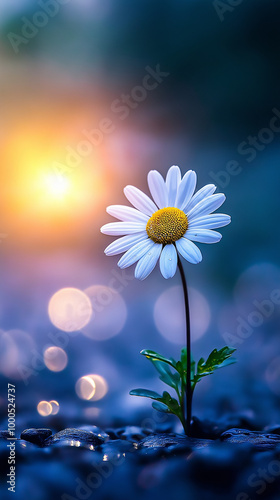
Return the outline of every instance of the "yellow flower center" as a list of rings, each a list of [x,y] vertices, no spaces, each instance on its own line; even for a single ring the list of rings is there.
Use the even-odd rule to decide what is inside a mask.
[[[188,226],[188,220],[186,214],[181,210],[177,208],[173,207],[167,207],[157,211],[152,215],[147,224],[146,229],[148,235],[150,239],[156,243],[167,244],[173,243],[178,240],[184,235],[187,230]]]

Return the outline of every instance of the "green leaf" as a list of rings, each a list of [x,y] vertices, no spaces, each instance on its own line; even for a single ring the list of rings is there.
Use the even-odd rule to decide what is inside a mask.
[[[178,385],[180,382],[180,378],[179,374],[172,374],[172,376],[165,375],[161,375],[159,378],[160,380],[174,389],[177,390],[178,386]]]
[[[149,350],[142,350],[140,353],[150,360],[160,375],[159,379],[176,391],[178,400],[174,398],[165,390],[162,395],[154,391],[143,389],[135,389],[130,391],[130,395],[145,397],[154,400],[152,404],[153,408],[161,412],[173,414],[178,416],[185,430],[186,424],[184,414],[184,395],[187,383],[187,348],[182,348],[180,360],[177,362],[172,358],[167,358],[159,354],[155,351]],[[232,355],[236,349],[231,347],[226,346],[219,350],[215,349],[211,352],[206,361],[204,358],[200,358],[197,364],[191,358],[191,391],[193,391],[197,383],[204,377],[213,373],[215,370],[236,362]]]
[[[168,407],[164,404],[160,402],[153,402],[152,405],[152,407],[158,411],[165,413],[171,413]]]
[[[165,363],[161,361],[154,359],[150,358],[150,360],[160,375],[159,379],[163,382],[176,390],[180,381],[180,377],[179,373],[175,372],[176,373],[172,373],[168,365]]]
[[[166,391],[164,391],[162,396],[156,392],[144,389],[134,389],[128,394],[132,395],[146,397],[156,400],[159,404],[153,403],[152,406],[157,410],[176,414],[177,415],[180,411],[180,407],[178,402],[176,399],[172,398],[170,394]]]
[[[171,411],[173,413],[177,414],[180,409],[178,401],[174,398],[166,391],[164,391],[161,400]]]
[[[195,382],[198,382],[203,377],[212,374],[217,369],[227,366],[236,362],[236,359],[234,358],[229,359],[235,351],[235,348],[231,348],[227,346],[219,350],[214,349],[210,354],[206,361],[202,358],[198,361],[197,366],[197,372],[195,376]]]
[[[154,359],[165,363],[171,366],[175,369],[176,369],[176,361],[172,358],[167,358],[161,355],[154,351],[145,349],[143,350],[139,353],[143,355],[148,359]]]
[[[143,389],[134,389],[129,392],[130,395],[145,397],[157,400],[160,399],[161,399],[162,396],[154,391]]]

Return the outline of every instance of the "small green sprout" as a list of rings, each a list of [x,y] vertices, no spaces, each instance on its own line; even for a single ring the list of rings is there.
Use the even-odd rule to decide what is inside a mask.
[[[135,389],[130,391],[130,395],[145,397],[155,400],[152,404],[153,408],[161,412],[172,414],[176,415],[180,420],[186,433],[187,433],[187,426],[185,416],[185,398],[187,382],[187,351],[185,347],[181,351],[181,356],[180,360],[176,362],[173,358],[167,358],[151,350],[141,350],[141,354],[151,361],[156,370],[158,371],[160,380],[173,389],[176,393],[177,399],[173,397],[166,391],[161,395],[153,391],[142,389]],[[236,349],[232,348],[226,346],[219,350],[215,349],[212,351],[206,361],[201,357],[197,364],[192,358],[191,363],[191,398],[197,383],[205,377],[212,374],[218,369],[227,366],[236,362],[236,359],[231,357]]]

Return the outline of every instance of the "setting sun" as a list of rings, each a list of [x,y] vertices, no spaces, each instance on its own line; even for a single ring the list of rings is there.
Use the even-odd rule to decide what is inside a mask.
[[[52,197],[61,199],[65,197],[69,193],[71,189],[71,183],[68,177],[64,177],[64,176],[53,173],[49,173],[42,176],[42,188],[45,188],[46,193]]]

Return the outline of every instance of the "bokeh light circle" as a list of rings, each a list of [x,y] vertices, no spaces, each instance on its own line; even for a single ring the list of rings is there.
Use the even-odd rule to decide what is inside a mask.
[[[92,309],[91,302],[86,294],[80,290],[75,288],[64,288],[55,293],[50,299],[48,309],[49,317],[54,326],[66,332],[71,332],[79,330],[89,323],[92,313]]]
[[[86,327],[82,329],[82,333],[89,338],[99,341],[106,340],[115,336],[120,333],[124,326],[127,318],[127,309],[126,304],[122,296],[117,291],[110,287],[102,285],[94,285],[83,291],[87,295],[91,302],[92,310],[92,317],[90,322]]]
[[[58,414],[59,410],[60,410],[60,406],[58,402],[54,400],[52,400],[49,402],[52,408],[51,414],[54,415]]]
[[[181,345],[185,343],[185,310],[183,292],[181,286],[173,286],[162,293],[158,298],[154,307],[154,320],[157,328],[161,335],[168,340],[173,343]],[[189,297],[191,316],[192,340],[197,340],[203,336],[209,327],[211,317],[210,310],[208,303],[204,296],[195,289],[189,287]]]
[[[44,362],[47,368],[52,371],[57,372],[64,370],[68,363],[68,357],[66,353],[62,348],[55,346],[49,346],[44,352]]]
[[[96,401],[101,399],[107,394],[108,390],[108,385],[106,381],[102,376],[95,374],[91,374],[80,377],[76,383],[75,388],[77,395],[82,399],[90,401]]]
[[[52,412],[52,406],[49,402],[45,401],[40,401],[37,406],[37,410],[40,415],[44,417],[49,416]]]
[[[75,389],[78,396],[82,399],[89,400],[94,396],[96,387],[94,382],[91,378],[90,376],[83,376],[76,382]]]

